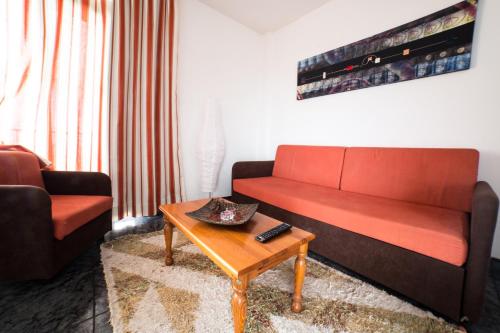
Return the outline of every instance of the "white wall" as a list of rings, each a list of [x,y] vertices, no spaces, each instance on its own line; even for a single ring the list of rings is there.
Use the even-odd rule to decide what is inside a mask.
[[[474,147],[481,152],[479,178],[488,181],[500,195],[500,94],[496,81],[500,74],[497,56],[500,52],[500,21],[497,16],[500,11],[500,0],[480,0],[471,69],[467,71],[299,101],[296,100],[296,73],[297,61],[353,42],[424,16],[458,2],[458,0],[379,1],[363,0],[334,0],[282,29],[263,37],[195,0],[181,0],[179,11],[179,80],[178,84],[184,171],[188,200],[203,197],[199,189],[199,171],[195,156],[196,137],[206,96],[217,96],[222,104],[227,150],[216,195],[228,195],[230,191],[230,170],[233,162],[240,160],[272,159],[277,145],[284,143],[359,146],[444,147]],[[497,230],[493,254],[500,258],[500,226]]]
[[[266,72],[267,78],[265,94],[267,122],[267,140],[260,154],[262,158],[272,158],[277,145],[284,143],[359,146],[444,147],[473,147],[481,151],[479,178],[488,181],[500,195],[500,93],[497,80],[500,76],[500,67],[498,63],[500,24],[500,0],[480,0],[474,44],[472,69],[467,71],[310,99],[296,102],[296,73],[297,61],[347,44],[411,21],[458,2],[457,0],[425,0],[411,1],[389,0],[380,1],[362,0],[334,0],[297,21],[276,32],[266,36]],[[493,254],[500,258],[500,226],[497,230]]]
[[[263,112],[262,101],[264,65],[264,37],[195,0],[180,0],[178,12],[179,17],[178,74],[178,101],[183,169],[183,175],[185,180],[187,199],[192,200],[208,196],[201,192],[199,182],[199,164],[196,158],[196,149],[201,121],[207,97],[214,97],[220,102],[226,145],[226,152],[217,189],[215,195],[221,196],[230,194],[230,178],[232,163],[241,160],[257,160],[257,142],[263,137],[257,132],[261,125]]]

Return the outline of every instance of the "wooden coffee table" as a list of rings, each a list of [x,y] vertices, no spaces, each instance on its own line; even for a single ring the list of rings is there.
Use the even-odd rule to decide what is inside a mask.
[[[172,246],[172,234],[174,225],[189,239],[200,248],[203,253],[207,256],[231,278],[232,282],[233,294],[231,302],[234,325],[234,332],[244,332],[247,306],[247,298],[246,293],[249,281],[293,256],[297,256],[295,263],[295,285],[291,308],[292,312],[302,312],[302,288],[306,270],[306,257],[309,242],[315,238],[314,234],[294,227],[289,231],[263,244],[255,240],[255,236],[281,223],[282,222],[259,213],[255,214],[252,220],[243,225],[226,227],[213,225],[198,221],[185,215],[186,212],[195,210],[206,204],[208,200],[200,200],[182,203],[161,205],[160,209],[164,215],[165,226],[164,230],[166,250],[165,265],[173,265]]]

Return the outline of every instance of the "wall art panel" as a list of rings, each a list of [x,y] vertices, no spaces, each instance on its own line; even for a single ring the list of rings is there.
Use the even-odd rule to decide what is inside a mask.
[[[348,91],[421,78],[470,69],[471,57],[471,51],[478,0],[464,1],[435,13],[390,30],[342,47],[299,61],[298,66],[297,99],[299,100]]]

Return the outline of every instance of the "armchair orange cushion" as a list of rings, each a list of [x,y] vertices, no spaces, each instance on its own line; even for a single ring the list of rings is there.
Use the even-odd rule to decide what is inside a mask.
[[[71,195],[51,195],[52,205],[52,217],[54,225],[54,236],[59,240],[61,240],[74,231],[100,215],[104,213],[112,208],[112,197],[106,196],[93,196]]]

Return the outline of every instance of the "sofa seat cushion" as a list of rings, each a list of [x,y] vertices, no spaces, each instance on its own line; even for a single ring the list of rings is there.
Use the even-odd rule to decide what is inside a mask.
[[[315,185],[274,177],[262,177],[264,178],[236,179],[233,183],[234,191],[300,215],[324,222],[338,227],[401,247],[460,267],[466,260],[468,249],[468,215],[463,212],[356,193],[337,190],[327,187]]]
[[[73,195],[51,195],[52,205],[52,216],[54,227],[54,235],[56,239],[61,240],[74,231],[92,220],[112,208],[112,197],[108,196],[95,196]]]

